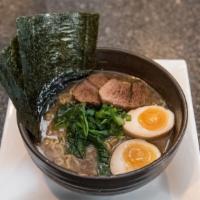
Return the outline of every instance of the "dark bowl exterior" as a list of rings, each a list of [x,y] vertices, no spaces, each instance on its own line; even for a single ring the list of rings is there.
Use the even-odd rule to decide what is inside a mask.
[[[31,140],[30,135],[20,122],[19,116],[18,119],[18,126],[26,147],[33,161],[45,174],[58,183],[71,190],[74,190],[80,192],[84,192],[88,194],[107,195],[114,195],[134,190],[144,185],[159,175],[168,165],[174,156],[177,149],[183,137],[187,123],[187,104],[183,93],[180,87],[174,78],[165,70],[155,62],[141,56],[118,50],[104,49],[97,49],[97,61],[99,69],[110,70],[124,73],[136,76],[143,79],[158,91],[166,100],[171,110],[173,110],[175,114],[175,118],[176,122],[174,130],[174,137],[172,145],[168,151],[157,160],[151,164],[143,168],[126,174],[108,177],[90,177],[78,176],[77,174],[68,171],[56,165],[44,157],[35,147]]]

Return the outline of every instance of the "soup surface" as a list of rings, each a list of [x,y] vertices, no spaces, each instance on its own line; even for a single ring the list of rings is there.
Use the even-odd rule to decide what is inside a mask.
[[[97,176],[101,175],[105,176],[121,174],[141,168],[159,158],[168,148],[173,135],[172,130],[174,123],[174,118],[173,114],[167,107],[165,100],[152,87],[142,80],[135,77],[120,73],[105,71],[96,71],[84,79],[76,82],[72,82],[67,88],[59,94],[54,104],[50,107],[42,118],[40,123],[41,131],[41,140],[37,147],[49,160],[66,169],[78,173],[79,175],[92,176]]]

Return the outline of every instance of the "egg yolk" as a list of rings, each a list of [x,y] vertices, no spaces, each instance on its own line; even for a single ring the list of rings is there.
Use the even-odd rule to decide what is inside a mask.
[[[148,108],[140,114],[138,120],[142,127],[143,127],[149,130],[158,130],[164,127],[166,127],[165,126],[167,122],[167,114],[164,110],[157,108]]]
[[[156,154],[151,148],[141,144],[131,144],[124,150],[123,155],[124,160],[127,165],[127,171],[135,169],[138,169],[144,167],[144,166],[149,164],[155,160],[157,159]]]

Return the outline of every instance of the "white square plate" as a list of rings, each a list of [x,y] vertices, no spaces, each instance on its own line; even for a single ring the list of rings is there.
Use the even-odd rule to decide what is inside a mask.
[[[68,199],[72,200],[87,199],[98,199],[131,200],[135,199],[140,200],[200,200],[200,162],[198,142],[193,109],[190,89],[187,68],[186,64],[184,60],[156,60],[160,64],[170,72],[177,80],[183,89],[187,99],[188,104],[189,116],[188,125],[185,136],[175,157],[165,171],[153,181],[138,190],[122,195],[105,197],[89,196],[85,196],[75,193],[69,191],[60,186],[49,179],[33,164],[25,148],[17,127],[16,120],[15,110],[11,102],[9,101],[6,119],[0,152],[0,199],[7,200],[43,200]]]

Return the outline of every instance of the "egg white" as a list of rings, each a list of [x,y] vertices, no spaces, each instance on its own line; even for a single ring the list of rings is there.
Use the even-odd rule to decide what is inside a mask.
[[[130,169],[130,168],[126,162],[123,157],[123,154],[127,147],[131,144],[131,145],[136,144],[140,144],[149,148],[155,153],[157,160],[161,155],[161,154],[158,148],[154,145],[150,143],[145,141],[146,140],[136,139],[130,139],[132,140],[128,140],[122,143],[118,146],[116,148],[113,153],[111,158],[110,165],[111,173],[114,175],[121,174],[136,170],[138,168],[134,168]]]
[[[131,121],[126,121],[123,127],[125,132],[130,136],[136,137],[139,138],[143,138],[145,139],[158,137],[165,134],[166,133],[173,128],[174,124],[174,113],[168,109],[165,108],[161,106],[155,105],[151,106],[148,106],[140,107],[136,109],[129,111],[128,113],[131,117]],[[149,109],[150,108],[156,108],[161,109],[166,113],[167,117],[167,122],[165,126],[157,130],[151,130],[147,129],[140,124],[138,120],[138,118],[142,112],[143,112],[147,109]]]

